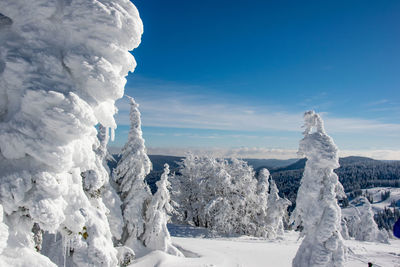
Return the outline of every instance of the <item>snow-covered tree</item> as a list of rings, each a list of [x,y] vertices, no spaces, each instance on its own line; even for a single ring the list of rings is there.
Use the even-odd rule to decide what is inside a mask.
[[[274,181],[271,178],[270,186],[270,190],[268,198],[268,204],[266,220],[268,238],[273,239],[284,234],[284,225],[283,221],[287,213],[287,209],[291,204],[291,202],[285,198],[281,198],[279,195],[279,191]]]
[[[133,98],[129,97],[131,107],[130,114],[130,119],[131,125],[127,141],[122,150],[120,159],[114,173],[114,178],[119,187],[120,196],[123,202],[122,206],[124,223],[124,230],[122,238],[122,243],[135,250],[136,246],[140,246],[141,238],[145,231],[145,220],[144,215],[149,201],[151,197],[150,189],[144,180],[147,174],[151,171],[152,165],[145,148],[144,140],[142,136],[140,112],[136,103]]]
[[[100,189],[102,199],[107,209],[106,215],[109,223],[111,232],[113,237],[114,244],[118,242],[122,237],[123,225],[123,220],[121,207],[122,203],[115,189],[117,186],[114,182],[111,176],[110,170],[107,164],[108,160],[116,160],[109,153],[107,149],[107,145],[109,140],[109,135],[108,133],[109,129],[100,124],[98,127],[98,132],[97,136],[99,144],[96,150],[96,159],[99,163],[101,162],[105,169],[110,180]]]
[[[362,241],[377,242],[388,243],[388,234],[384,229],[380,231],[374,219],[374,214],[372,210],[372,206],[367,198],[363,196],[361,196],[351,202],[357,202],[357,206],[352,205],[351,209],[353,212],[344,219],[348,232],[349,237],[353,237],[357,240]]]
[[[339,182],[337,175],[332,171],[339,167],[338,156],[338,150],[331,137],[326,134],[321,117],[313,111],[309,111],[304,114],[305,125],[304,138],[300,141],[299,148],[299,154],[305,156],[307,160],[300,186],[297,194],[296,207],[292,215],[292,219],[298,227],[300,224],[303,228],[301,234],[304,238],[292,263],[294,267],[319,266],[344,266],[345,258],[345,249],[340,231],[341,211],[336,199],[336,194]]]
[[[373,218],[374,214],[373,214],[370,202],[364,197],[360,197],[360,200],[362,204],[363,205],[356,208],[359,210],[359,220],[357,226],[357,231],[355,235],[355,239],[357,240],[364,241],[376,241],[379,233],[379,230]]]
[[[181,215],[181,222],[185,222],[193,225],[205,227],[219,234],[243,234],[259,236],[266,236],[266,205],[268,198],[268,175],[263,182],[259,182],[255,177],[255,173],[252,167],[242,160],[234,159],[229,160],[217,159],[207,156],[195,156],[189,153],[182,163],[179,171],[179,175],[174,175],[172,182],[173,186],[172,197],[177,206],[176,208]]]
[[[167,214],[171,212],[172,208],[169,203],[170,199],[168,188],[169,185],[168,176],[170,172],[168,164],[165,164],[163,173],[160,180],[156,182],[157,187],[157,191],[153,196],[150,202],[146,211],[146,230],[143,237],[144,243],[147,248],[154,250],[160,250],[176,256],[184,256],[177,248],[175,248],[172,244],[169,232],[167,228],[168,215]]]
[[[341,220],[341,234],[344,239],[348,239],[350,238],[348,226],[347,228],[347,221],[346,219],[342,217]]]
[[[5,214],[4,220],[9,232],[7,255],[12,255],[13,246],[19,253],[14,262],[16,266],[21,260],[36,266],[52,266],[51,261],[36,252],[32,229],[35,224],[44,232],[62,234],[66,250],[71,252],[72,266],[115,266],[117,262],[117,251],[113,248],[112,237],[106,215],[107,210],[98,191],[108,182],[107,173],[93,150],[97,142],[95,125],[99,123],[114,130],[116,126],[113,116],[115,112],[115,100],[122,97],[126,81],[125,76],[136,67],[134,59],[128,51],[134,49],[140,42],[143,27],[135,6],[128,0],[59,1],[45,0],[1,0],[0,6],[0,198]]]
[[[265,168],[264,168],[260,170],[258,175],[257,190],[256,192],[258,200],[258,204],[259,208],[257,216],[257,224],[258,226],[257,231],[254,235],[259,236],[268,237],[267,226],[267,214],[269,193],[269,184],[270,172]]]

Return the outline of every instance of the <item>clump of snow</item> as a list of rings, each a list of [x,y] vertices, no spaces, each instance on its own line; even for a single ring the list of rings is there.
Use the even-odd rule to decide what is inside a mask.
[[[326,134],[321,117],[313,111],[309,111],[304,114],[305,125],[304,138],[300,141],[299,148],[299,154],[305,156],[307,160],[297,197],[296,203],[296,207],[292,215],[292,220],[296,225],[304,227],[301,233],[304,238],[295,258],[293,260],[293,266],[305,267],[306,266],[344,266],[345,258],[345,250],[342,237],[340,231],[341,211],[336,199],[338,188],[341,188],[337,175],[332,171],[339,167],[338,156],[338,150],[331,137]]]
[[[4,253],[20,252],[19,261],[40,266],[52,266],[48,259],[38,264],[39,259],[47,259],[35,252],[35,243],[32,239],[32,228],[35,222],[43,230],[49,233],[60,232],[70,247],[75,265],[115,266],[117,262],[117,251],[113,248],[112,237],[106,215],[107,211],[98,191],[108,182],[107,173],[93,150],[98,146],[95,124],[99,123],[113,130],[116,126],[113,116],[116,111],[115,100],[122,97],[128,72],[133,71],[136,64],[132,55],[128,52],[139,45],[143,27],[135,6],[128,0],[59,1],[47,0],[29,1],[2,0],[0,4],[0,129],[0,183],[1,200],[5,213],[5,222],[9,229],[8,246]],[[37,259],[32,261],[31,256]]]

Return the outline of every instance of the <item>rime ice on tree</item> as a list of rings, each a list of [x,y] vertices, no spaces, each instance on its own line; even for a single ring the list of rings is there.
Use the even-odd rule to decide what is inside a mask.
[[[71,250],[74,265],[113,266],[117,264],[116,251],[113,247],[110,229],[106,216],[107,210],[98,192],[108,181],[107,173],[92,149],[97,142],[95,125],[99,123],[112,129],[117,128],[113,116],[115,112],[115,100],[122,97],[128,72],[133,71],[136,64],[129,51],[139,45],[143,27],[135,6],[128,0],[57,1],[43,0],[1,0],[0,5],[0,119],[0,201],[3,205],[7,225],[9,229],[8,248],[22,252],[13,260],[26,261],[37,266],[51,266],[51,261],[36,252],[32,238],[32,228],[35,223],[42,231],[61,234]]]
[[[137,246],[137,242],[141,237],[145,230],[145,223],[144,214],[151,195],[150,190],[144,180],[145,176],[151,171],[151,162],[147,155],[145,147],[144,140],[142,136],[140,112],[136,103],[133,98],[129,97],[131,107],[130,114],[130,119],[131,125],[127,141],[122,150],[122,155],[114,174],[114,178],[119,187],[121,198],[123,202],[122,206],[124,222],[124,232],[121,241],[127,246],[133,249]]]
[[[287,209],[291,204],[291,202],[285,198],[280,198],[278,194],[279,192],[274,180],[271,179],[270,186],[270,192],[268,196],[268,204],[266,220],[267,230],[268,234],[268,238],[272,239],[284,234],[284,228],[283,219],[287,214]]]
[[[297,194],[296,207],[292,218],[297,226],[300,225],[304,228],[301,234],[304,238],[293,261],[293,267],[324,266],[344,266],[345,258],[345,250],[342,237],[340,233],[341,211],[336,199],[336,193],[339,182],[337,175],[332,171],[339,167],[338,158],[338,150],[331,137],[326,134],[321,117],[313,111],[309,111],[304,114],[305,125],[304,138],[300,141],[299,148],[299,154],[304,155],[307,159],[300,187]]]
[[[172,244],[169,232],[167,228],[168,215],[166,214],[171,212],[172,208],[169,203],[170,199],[168,188],[169,184],[168,177],[170,171],[168,164],[165,164],[163,173],[160,180],[156,182],[157,188],[157,192],[153,196],[146,212],[146,230],[143,237],[144,243],[147,247],[153,250],[160,250],[176,256],[183,256],[181,252],[175,248]]]

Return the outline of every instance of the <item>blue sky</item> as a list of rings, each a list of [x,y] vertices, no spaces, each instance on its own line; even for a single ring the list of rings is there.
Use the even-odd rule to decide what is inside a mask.
[[[311,108],[322,114],[328,132],[342,151],[342,155],[357,154],[382,158],[400,158],[400,1],[238,1],[213,0],[193,1],[134,0],[144,24],[144,33],[141,44],[133,53],[138,64],[134,73],[129,75],[126,87],[126,93],[136,98],[141,108],[144,137],[150,153],[181,154],[187,150],[210,150],[223,156],[266,157],[286,158],[294,156],[301,135],[302,113]],[[125,101],[118,101],[119,108],[117,138],[110,146],[121,146],[125,141],[129,123],[127,115],[129,107]]]

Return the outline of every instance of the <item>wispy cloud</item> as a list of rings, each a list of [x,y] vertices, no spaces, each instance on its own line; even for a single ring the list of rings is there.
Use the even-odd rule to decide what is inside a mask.
[[[243,158],[277,159],[284,159],[297,158],[297,150],[293,149],[274,149],[259,147],[250,147],[228,148],[215,148],[217,147],[209,148],[187,147],[148,147],[148,153],[154,155],[158,154],[163,155],[180,156],[184,156],[188,151],[198,155],[211,155],[215,157],[230,158],[230,157]],[[400,160],[400,150],[340,150],[339,153],[340,157],[355,156],[359,156],[368,157],[381,160]]]
[[[295,110],[286,106],[251,105],[241,102],[236,99],[228,99],[207,94],[201,94],[202,88],[190,87],[186,92],[182,86],[168,84],[164,87],[158,85],[150,90],[139,90],[135,97],[140,105],[140,109],[142,113],[142,122],[144,126],[224,130],[255,131],[284,131],[297,132],[301,130],[303,110]],[[345,117],[338,117],[330,113],[322,113],[328,133],[377,134],[384,136],[400,133],[400,123],[388,123],[373,119]],[[129,103],[124,99],[118,103],[119,111],[117,122],[122,125],[129,125]]]
[[[237,158],[256,158],[269,159],[267,158],[282,159],[297,158],[297,150],[281,149],[276,149],[253,147],[227,148],[219,148],[215,147],[211,148],[187,147],[188,148],[170,147],[151,147],[147,149],[149,154],[156,154],[176,156],[184,156],[187,152],[191,152],[197,155],[210,155],[215,157],[224,158],[236,157]]]

